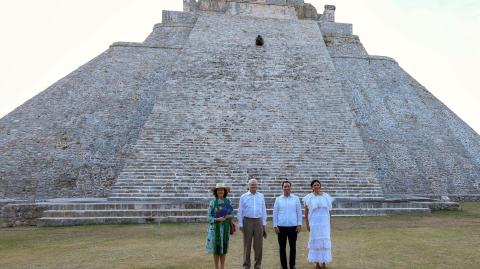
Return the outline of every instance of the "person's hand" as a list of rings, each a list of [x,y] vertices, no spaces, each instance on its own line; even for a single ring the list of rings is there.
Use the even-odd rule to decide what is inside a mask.
[[[310,232],[310,227],[311,226],[307,225],[307,231]]]
[[[280,233],[278,232],[280,232],[278,227],[274,227],[275,233],[278,234]]]
[[[296,229],[296,232],[299,233],[301,232],[301,225],[298,225]]]
[[[220,217],[216,219],[216,221],[221,222],[225,221],[227,219],[224,217]]]

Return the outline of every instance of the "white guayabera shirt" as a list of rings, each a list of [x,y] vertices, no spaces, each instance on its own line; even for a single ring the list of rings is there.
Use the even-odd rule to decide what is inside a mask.
[[[255,195],[250,192],[247,192],[240,197],[239,207],[237,215],[238,219],[238,223],[239,229],[243,227],[243,217],[252,218],[261,218],[264,226],[266,225],[267,219],[266,207],[263,193],[256,192]]]
[[[291,194],[287,197],[283,195],[276,198],[273,211],[273,227],[289,227],[298,226],[302,225],[302,212],[300,200],[297,196]]]

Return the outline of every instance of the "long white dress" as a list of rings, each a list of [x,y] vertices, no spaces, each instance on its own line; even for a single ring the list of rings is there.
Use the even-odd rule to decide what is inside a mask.
[[[308,262],[328,263],[332,261],[330,233],[330,211],[332,208],[333,198],[326,193],[322,193],[322,195],[315,195],[314,193],[310,193],[303,198],[304,205],[308,208],[309,212],[308,218],[310,227],[310,236],[308,244]]]

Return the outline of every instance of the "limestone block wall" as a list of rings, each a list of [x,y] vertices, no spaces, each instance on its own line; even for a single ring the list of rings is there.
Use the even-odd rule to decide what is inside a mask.
[[[326,44],[329,50],[331,57],[364,57],[368,56],[368,54],[362,43],[360,41],[359,37],[354,35],[347,35],[335,33],[326,33],[322,31],[324,35],[325,44]]]
[[[188,38],[192,27],[186,26],[178,26],[170,25],[156,24],[152,32],[143,43],[144,45],[149,46],[171,48],[176,48],[181,49]]]
[[[9,204],[3,207],[0,207],[0,211],[4,212],[0,216],[3,221],[2,226],[5,227],[34,226],[36,226],[39,218],[41,218],[44,211],[47,210],[47,206],[40,204]]]
[[[162,24],[167,25],[187,26],[191,26],[192,27],[195,23],[197,19],[197,15],[194,13],[189,12],[169,11],[164,10],[162,13]]]
[[[327,21],[321,21],[323,20],[319,21],[320,28],[324,36],[334,35],[337,36],[349,36],[350,38],[354,38],[352,37],[351,37],[353,33],[353,28],[352,24],[342,23],[338,23]]]
[[[302,0],[198,0],[198,2],[194,0],[184,0],[184,12],[217,12],[232,15],[242,15],[258,17],[293,19],[297,18],[299,19],[316,20],[321,17],[313,5],[306,3]]]
[[[143,43],[143,45],[148,46],[158,47],[173,48],[181,49],[187,41],[191,31],[197,19],[197,15],[193,13],[183,12],[168,11],[164,11],[162,17],[162,23],[156,24],[152,32],[146,39]]]
[[[350,39],[351,43],[339,46],[344,40],[334,40],[327,44],[333,57],[336,69],[348,92],[352,108],[365,145],[375,166],[377,175],[383,185],[386,194],[446,195],[464,197],[474,196],[480,194],[480,137],[450,110],[409,75],[392,59],[385,57],[366,56],[362,48],[356,39]],[[344,51],[344,47],[358,47]]]
[[[252,3],[232,2],[228,3],[226,13],[230,15],[245,15],[259,17],[274,18],[293,19],[297,19],[297,12],[293,6],[283,5],[268,5]]]
[[[104,196],[112,184],[123,164],[123,159],[129,155],[130,144],[135,142],[142,127],[150,112],[158,94],[158,89],[165,79],[165,71],[176,58],[178,51],[174,49],[166,50],[147,48],[114,46],[59,81],[0,120],[0,197],[35,199],[58,197],[87,197]]]

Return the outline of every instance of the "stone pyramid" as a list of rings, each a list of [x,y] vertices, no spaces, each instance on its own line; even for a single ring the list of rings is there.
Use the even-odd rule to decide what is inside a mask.
[[[0,198],[11,207],[32,203],[41,207],[40,225],[54,225],[164,221],[205,221],[205,209],[211,196],[207,189],[218,181],[232,185],[231,197],[234,204],[246,189],[246,180],[251,177],[257,177],[270,209],[275,196],[280,194],[280,184],[286,177],[292,182],[294,192],[302,197],[310,191],[309,182],[316,178],[323,182],[323,188],[337,199],[334,215],[377,215],[399,212],[429,212],[430,208],[447,204],[444,199],[473,200],[480,198],[480,136],[409,75],[392,58],[369,55],[352,31],[352,25],[335,22],[335,7],[327,5],[322,15],[313,6],[298,0],[209,0],[185,1],[183,12],[163,11],[163,20],[142,43],[117,42],[104,52],[0,120]],[[259,35],[264,44],[255,43]]]

